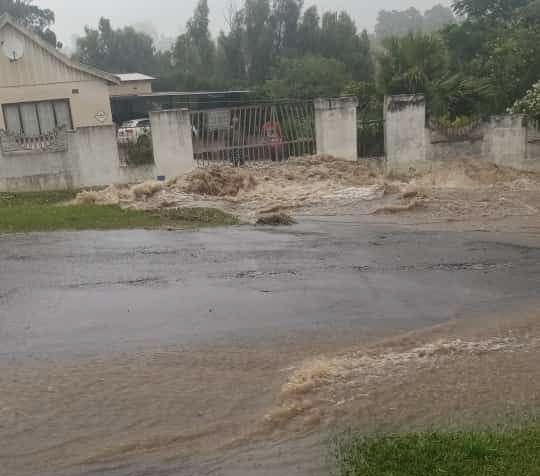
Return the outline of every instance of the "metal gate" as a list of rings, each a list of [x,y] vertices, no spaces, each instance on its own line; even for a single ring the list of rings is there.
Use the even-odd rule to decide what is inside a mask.
[[[250,162],[270,160],[271,161],[282,161],[292,157],[316,154],[314,106],[308,102],[287,102],[250,105],[236,107],[194,111],[190,112],[193,138],[194,157],[200,166],[222,162],[240,165]]]
[[[358,154],[359,158],[379,158],[385,156],[385,124],[384,120],[378,119],[376,120],[360,120],[358,123]]]

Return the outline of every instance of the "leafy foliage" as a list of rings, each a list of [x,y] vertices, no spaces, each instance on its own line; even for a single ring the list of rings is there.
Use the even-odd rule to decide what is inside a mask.
[[[509,110],[509,112],[516,113],[522,113],[527,114],[534,119],[540,120],[540,81],[536,82],[532,88],[528,90],[524,97],[516,101],[513,105]]]
[[[150,74],[155,73],[157,68],[157,56],[153,41],[149,35],[137,31],[132,27],[126,27],[122,29],[113,29],[110,20],[101,17],[97,30],[85,26],[85,36],[77,38],[75,57],[80,62],[114,73],[139,72]]]
[[[43,9],[33,4],[31,0],[0,0],[0,15],[7,13],[40,36],[52,45],[59,48],[63,47],[57,40],[56,35],[51,28],[55,21],[55,16],[53,11],[49,9]]]
[[[428,10],[423,14],[415,8],[410,8],[400,11],[395,10],[391,11],[381,10],[378,15],[375,31],[376,38],[380,42],[389,37],[401,37],[411,33],[417,33],[419,32],[430,33],[438,31],[449,25],[456,23],[456,19],[451,9],[439,4]]]
[[[434,82],[443,78],[448,68],[447,53],[443,43],[439,37],[434,35],[411,32],[401,38],[391,37],[384,40],[382,45],[384,49],[379,58],[379,80],[385,94],[409,94],[426,93]]]
[[[289,97],[294,98],[304,98],[327,97],[339,95],[351,77],[347,70],[345,65],[337,60],[316,56],[306,56],[297,58],[283,58],[273,70],[271,79],[265,82],[263,89],[268,96],[275,98]]]
[[[464,116],[473,117],[503,112],[527,91],[540,78],[540,0],[456,0],[453,6],[455,12],[463,17],[462,23],[449,25],[437,34],[426,35],[410,33],[400,38],[394,37],[383,41],[383,50],[379,60],[379,84],[385,94],[404,93],[425,93],[431,113],[452,120]]]

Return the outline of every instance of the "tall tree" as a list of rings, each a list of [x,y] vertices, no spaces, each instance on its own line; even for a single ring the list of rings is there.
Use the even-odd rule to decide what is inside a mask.
[[[423,32],[430,33],[442,30],[446,26],[456,23],[456,18],[453,13],[451,9],[445,6],[439,4],[424,12],[423,19]]]
[[[272,79],[266,81],[264,85],[265,92],[271,97],[284,98],[296,98],[309,99],[319,97],[332,97],[340,94],[351,77],[345,65],[337,60],[318,56],[307,55],[299,58],[281,58],[272,72]]]
[[[244,43],[245,35],[245,29],[244,14],[243,10],[234,9],[231,13],[228,20],[228,32],[221,32],[218,38],[217,53],[217,74],[222,85],[226,86],[232,84],[236,84],[243,83],[246,79],[247,72]]]
[[[246,0],[244,8],[245,39],[246,64],[248,80],[253,83],[258,83],[268,79],[273,58],[273,41],[274,39],[271,22],[271,11],[270,0]]]
[[[215,50],[215,45],[211,37],[209,26],[209,13],[208,0],[199,0],[192,17],[186,24],[186,32],[177,39],[174,56],[178,67],[182,72],[189,76],[205,78],[205,79],[213,77],[214,72]]]
[[[391,11],[382,10],[379,12],[375,30],[376,38],[380,42],[385,38],[394,36],[399,37],[403,36],[411,32],[417,32],[422,31],[428,33],[438,31],[450,24],[456,23],[456,19],[451,9],[445,6],[439,4],[426,11],[423,14],[415,8],[399,11],[395,10]]]
[[[326,12],[323,16],[322,20],[320,52],[325,57],[337,59],[343,63],[352,74],[354,80],[367,80],[371,79],[372,66],[371,62],[369,38],[367,32],[358,35],[355,23],[352,19],[345,11],[340,12]]]
[[[515,11],[529,4],[531,0],[456,0],[453,5],[454,12],[461,16],[465,16],[471,20],[486,20],[507,21],[511,19]]]
[[[7,13],[9,14],[23,25],[33,31],[55,47],[61,48],[63,46],[57,40],[56,34],[51,28],[55,22],[55,15],[53,11],[49,9],[43,9],[33,4],[31,0],[0,0],[0,15]]]
[[[274,53],[278,55],[287,55],[297,50],[298,46],[298,35],[299,21],[303,4],[303,0],[273,0],[272,15],[272,26],[274,33]]]
[[[298,41],[299,49],[302,54],[310,53],[315,54],[320,51],[321,35],[321,24],[320,26],[321,19],[318,10],[316,6],[312,6],[305,10],[299,26]]]
[[[412,32],[421,31],[423,26],[423,16],[417,9],[412,7],[406,10],[400,11],[395,10],[391,11],[381,10],[378,15],[377,22],[375,28],[376,39],[381,42],[384,38],[393,37],[400,37]]]
[[[85,36],[77,38],[74,57],[81,62],[114,73],[139,72],[149,74],[156,74],[158,69],[155,48],[151,37],[128,26],[121,29],[113,29],[110,20],[101,17],[97,30],[85,26]]]

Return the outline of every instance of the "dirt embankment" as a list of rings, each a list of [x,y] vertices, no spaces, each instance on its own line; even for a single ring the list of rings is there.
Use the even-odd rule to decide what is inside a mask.
[[[502,218],[508,216],[530,216],[540,214],[540,175],[498,166],[482,160],[459,160],[434,163],[429,171],[404,175],[385,174],[381,163],[374,161],[351,162],[324,156],[296,158],[285,163],[262,164],[244,168],[225,166],[197,169],[164,183],[147,182],[131,186],[111,186],[101,191],[83,191],[77,196],[76,203],[114,204],[124,207],[142,209],[173,208],[189,206],[213,206],[238,215],[245,220],[255,222],[261,217],[277,213],[328,215],[355,213],[367,215],[406,214],[437,220],[467,220],[477,218]]]

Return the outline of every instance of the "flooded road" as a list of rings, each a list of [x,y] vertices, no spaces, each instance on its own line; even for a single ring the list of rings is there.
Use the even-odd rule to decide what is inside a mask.
[[[423,231],[413,227],[312,219],[286,229],[236,228],[190,232],[134,231],[0,235],[0,440],[0,467],[10,475],[44,474],[167,475],[179,474],[260,475],[311,474],[323,466],[319,422],[314,411],[295,430],[286,430],[286,419],[267,419],[290,369],[306,358],[371,343],[406,332],[420,330],[450,321],[504,312],[540,297],[540,240],[533,235],[515,233]]]

